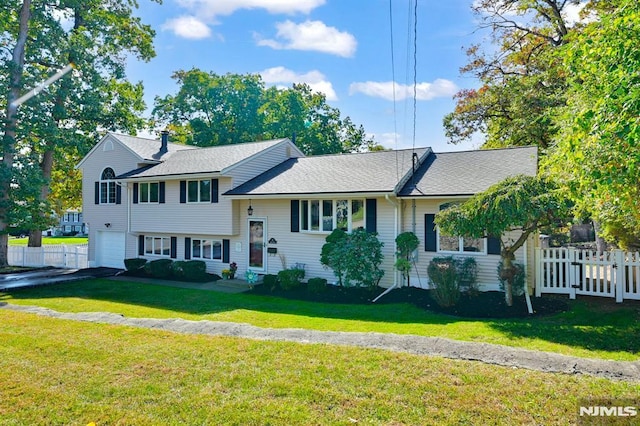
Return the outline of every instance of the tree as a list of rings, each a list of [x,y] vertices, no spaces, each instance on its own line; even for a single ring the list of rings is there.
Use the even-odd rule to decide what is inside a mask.
[[[294,139],[297,146],[307,155],[349,152],[364,150],[375,145],[368,139],[362,126],[355,126],[349,117],[342,118],[339,110],[328,105],[323,94],[315,92],[306,84],[294,84],[291,88],[283,89],[272,87],[266,89],[260,75],[227,74],[223,76],[193,68],[188,71],[177,71],[173,76],[180,86],[178,94],[156,97],[153,113],[155,119],[173,131],[177,141],[198,146],[207,146],[233,144],[263,139],[271,139],[287,137]]]
[[[577,204],[578,212],[590,215],[600,221],[604,235],[618,242],[622,247],[640,248],[640,210],[637,203],[640,198],[640,74],[640,5],[635,0],[616,1],[617,8],[602,13],[598,19],[573,36],[562,52],[569,84],[567,103],[559,122],[562,129],[557,138],[557,145],[546,162],[546,169],[563,183],[569,197]]]
[[[68,171],[97,141],[100,133],[106,130],[120,130],[135,133],[145,122],[139,117],[145,107],[142,101],[142,85],[127,82],[124,70],[129,55],[146,61],[154,56],[152,44],[153,30],[132,15],[132,8],[138,6],[135,1],[98,0],[88,1],[67,0],[50,3],[38,1],[31,4],[26,43],[28,47],[19,85],[13,84],[18,93],[38,84],[54,72],[70,63],[74,64],[80,76],[67,75],[33,100],[21,105],[16,124],[16,135],[13,149],[33,159],[39,168],[41,176],[37,204],[39,211],[38,216],[43,220],[50,218],[52,205],[63,204],[66,197],[60,197],[52,203],[49,199],[51,175],[63,165]],[[31,233],[29,245],[41,245],[41,227],[34,211],[30,225]],[[14,30],[10,24],[3,34],[7,45],[18,44],[21,32]],[[35,181],[14,181],[13,185],[27,187]],[[15,174],[14,167],[8,167],[6,173]],[[12,11],[7,8],[6,13],[11,16]],[[63,176],[74,173],[57,173]],[[56,161],[64,159],[57,167]],[[6,218],[8,213],[0,215]]]
[[[557,108],[564,105],[566,84],[561,58],[556,52],[565,42],[571,29],[564,18],[568,5],[592,3],[585,0],[481,0],[474,3],[473,9],[479,19],[481,29],[490,29],[493,47],[483,49],[477,44],[466,50],[470,61],[460,72],[476,77],[481,83],[480,89],[465,89],[454,95],[457,102],[455,110],[444,118],[445,133],[452,143],[458,143],[468,139],[477,132],[485,134],[485,147],[497,147],[535,145],[545,148],[550,146],[558,129],[555,118]]]
[[[435,221],[443,235],[459,235],[472,238],[499,237],[501,244],[502,279],[507,283],[505,290],[505,299],[508,306],[513,306],[513,281],[517,271],[514,265],[515,253],[527,240],[531,234],[542,227],[551,225],[566,216],[569,207],[565,199],[559,192],[556,184],[543,178],[520,175],[506,179],[492,186],[484,192],[477,194],[464,203],[455,205],[438,213]],[[511,233],[515,233],[517,237],[512,239]]]

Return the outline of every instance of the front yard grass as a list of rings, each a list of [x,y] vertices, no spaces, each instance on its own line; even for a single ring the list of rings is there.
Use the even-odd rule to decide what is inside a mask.
[[[50,425],[125,424],[131,425],[224,424],[529,424],[562,425],[577,423],[579,403],[599,398],[636,398],[640,391],[640,385],[582,376],[543,373],[463,361],[457,361],[377,350],[328,345],[257,341],[239,338],[185,335],[155,330],[69,321],[0,309],[0,368],[3,373],[0,393],[0,424]],[[132,312],[182,316],[186,308],[138,308],[130,304]],[[156,304],[149,299],[158,295],[127,285],[140,304]],[[82,295],[76,287],[75,296],[66,296],[69,307],[94,293],[95,288]],[[172,294],[196,301],[196,295],[181,291]],[[205,302],[197,310],[214,301],[215,297],[204,296]],[[75,286],[56,286],[67,294]],[[126,303],[111,301],[121,309]]]
[[[58,245],[62,244],[73,245],[78,245],[87,244],[88,238],[86,237],[44,237],[43,235],[42,241],[42,245]],[[26,246],[28,243],[28,237],[24,238],[9,238],[9,246]]]
[[[98,279],[15,291],[0,296],[0,301],[23,305],[36,305],[64,312],[110,312],[132,317],[163,318],[181,318],[191,320],[207,320],[246,323],[262,327],[285,328],[302,328],[318,330],[393,333],[443,337],[460,340],[491,343],[584,357],[620,360],[640,360],[640,310],[637,304],[602,308],[596,303],[573,301],[570,311],[552,316],[517,319],[468,320],[426,311],[409,304],[377,304],[373,305],[329,304],[290,300],[269,296],[246,294],[228,294],[209,291],[185,289],[103,279]]]

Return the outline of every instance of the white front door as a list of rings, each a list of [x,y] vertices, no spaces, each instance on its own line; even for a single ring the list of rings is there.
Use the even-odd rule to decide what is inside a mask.
[[[266,219],[260,219],[248,218],[248,234],[249,240],[248,261],[249,269],[258,272],[265,272],[267,268],[266,261],[266,237],[267,233],[266,224]]]

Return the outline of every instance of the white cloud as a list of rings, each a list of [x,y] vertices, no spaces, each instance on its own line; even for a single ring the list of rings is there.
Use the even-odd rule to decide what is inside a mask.
[[[203,22],[192,16],[184,16],[169,20],[162,25],[162,30],[171,30],[178,36],[189,39],[202,39],[210,37],[212,33],[210,28]]]
[[[323,93],[328,101],[334,101],[338,99],[336,92],[333,88],[332,83],[326,80],[326,76],[319,71],[315,70],[302,74],[297,73],[284,67],[280,66],[263,70],[259,73],[262,77],[263,81],[268,84],[281,85],[289,85],[293,83],[307,83],[313,91]]]
[[[597,18],[596,14],[592,12],[583,17],[579,16],[586,5],[586,3],[580,3],[578,4],[567,4],[563,10],[562,15],[566,22],[567,26],[572,27],[577,23],[581,23],[586,24],[590,22],[594,22]]]
[[[394,83],[390,81],[388,82],[375,82],[370,81],[366,82],[361,82],[351,83],[349,91],[350,95],[361,93],[368,96],[382,98],[388,100],[394,100],[394,88],[395,90],[395,99],[398,101],[413,97],[413,86]],[[458,91],[458,87],[451,81],[443,79],[437,79],[432,83],[423,82],[416,85],[416,100],[430,100],[435,98],[452,96]]]
[[[277,39],[263,39],[256,35],[258,45],[270,47],[274,49],[290,49],[295,50],[318,51],[332,54],[344,57],[352,57],[356,50],[357,42],[354,36],[347,32],[342,32],[334,27],[329,27],[320,21],[312,21],[308,20],[299,25],[289,20],[277,24]]]
[[[301,13],[308,14],[314,9],[324,4],[327,0],[297,0],[293,1],[289,0],[178,0],[178,4],[185,8],[197,13],[198,16],[203,16],[209,19],[219,16],[228,16],[241,9],[262,9],[272,14],[290,14]]]

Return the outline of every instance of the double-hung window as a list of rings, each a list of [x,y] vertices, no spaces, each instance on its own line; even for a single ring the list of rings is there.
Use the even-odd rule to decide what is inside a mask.
[[[222,243],[221,241],[206,239],[191,239],[191,258],[195,259],[212,260],[222,260]]]
[[[100,197],[99,195],[100,204],[116,204],[116,189],[115,172],[110,168],[105,168],[101,174],[100,187]]]
[[[363,199],[345,200],[301,200],[300,205],[300,230],[310,232],[330,232],[337,228],[349,232],[365,226],[365,203]]]
[[[211,194],[212,190],[211,185],[211,179],[205,179],[203,180],[199,180],[187,181],[187,202],[191,203],[206,202],[211,202]]]
[[[145,236],[144,254],[147,255],[166,256],[170,256],[171,252],[170,237],[163,237]]]
[[[438,252],[451,253],[478,253],[487,254],[487,243],[486,238],[471,238],[459,236],[447,236],[440,234],[438,229],[437,250]],[[440,210],[444,210],[458,203],[451,202],[440,205]]]
[[[159,203],[159,182],[141,182],[139,185],[139,203]]]

